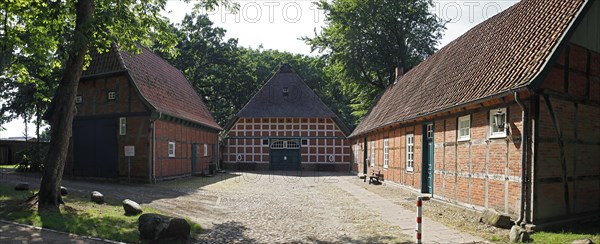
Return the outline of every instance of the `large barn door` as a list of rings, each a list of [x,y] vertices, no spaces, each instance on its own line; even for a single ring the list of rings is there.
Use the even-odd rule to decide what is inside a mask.
[[[422,173],[422,186],[421,193],[433,193],[433,188],[434,166],[434,123],[428,123],[423,126],[423,150]]]
[[[73,172],[75,176],[114,178],[118,177],[118,157],[117,134],[117,129],[118,121],[114,118],[108,119],[78,120],[73,122],[73,155],[74,157]]]
[[[292,171],[301,170],[300,149],[300,144],[298,139],[272,139],[270,147],[270,170]]]

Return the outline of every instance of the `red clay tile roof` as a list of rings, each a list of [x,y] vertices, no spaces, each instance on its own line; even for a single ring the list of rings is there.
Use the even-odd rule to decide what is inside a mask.
[[[382,127],[407,121],[431,114],[456,106],[465,104],[527,86],[536,78],[552,55],[578,14],[583,8],[585,0],[523,0],[504,11],[476,26],[412,69],[386,90],[368,114],[349,137],[357,136]]]
[[[155,111],[178,118],[187,120],[198,123],[221,131],[221,127],[215,121],[202,99],[196,92],[181,71],[174,67],[166,61],[158,56],[148,49],[140,46],[141,52],[133,55],[118,49],[114,44],[110,52],[101,54],[92,51],[92,61],[87,70],[83,72],[82,78],[92,76],[122,71],[127,71],[131,76],[136,87],[142,96]]]

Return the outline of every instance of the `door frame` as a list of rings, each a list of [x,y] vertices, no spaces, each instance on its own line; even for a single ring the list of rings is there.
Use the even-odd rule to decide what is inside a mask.
[[[298,162],[297,169],[295,170],[301,170],[302,166],[302,143],[301,145],[302,139],[300,138],[269,138],[269,146],[268,144],[269,150],[269,170],[276,170],[274,169],[273,168],[273,150],[297,150]],[[298,149],[288,149],[290,148],[274,149],[272,147],[272,143],[276,140],[295,141],[298,143],[299,147]]]
[[[364,136],[363,141],[363,174],[366,175],[367,175],[368,165],[367,158],[368,160],[368,155],[369,155],[367,151],[368,145],[368,140],[367,136]]]
[[[435,125],[433,121],[423,123],[422,136],[422,154],[421,177],[421,193],[426,193],[433,194],[434,174],[434,147],[435,149],[434,139]],[[431,138],[428,134],[429,131],[427,126],[431,125]]]

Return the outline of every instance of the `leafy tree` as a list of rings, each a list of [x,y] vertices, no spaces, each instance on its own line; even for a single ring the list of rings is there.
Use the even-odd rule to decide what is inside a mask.
[[[21,65],[16,55],[47,60],[46,65],[58,65],[63,72],[58,79],[56,92],[53,100],[49,120],[51,127],[51,143],[44,161],[44,170],[38,196],[38,209],[58,210],[59,204],[63,203],[60,193],[60,187],[75,111],[75,97],[80,76],[85,65],[89,48],[95,48],[101,52],[106,51],[112,43],[117,43],[122,48],[136,52],[136,42],[148,46],[153,42],[159,42],[168,49],[174,46],[174,37],[169,30],[168,20],[160,15],[165,6],[166,0],[94,0],[61,1],[30,0],[15,0],[3,3],[1,30],[2,42],[0,46],[0,76],[5,77]],[[201,0],[201,7],[210,7],[227,0]]]
[[[326,25],[321,32],[311,38],[307,37],[301,38],[315,50],[322,52],[329,65],[328,72],[342,87],[346,95],[352,98],[354,114],[359,117],[365,115],[378,94],[395,81],[395,68],[400,67],[407,71],[435,52],[435,46],[441,38],[441,31],[445,28],[440,19],[428,11],[433,5],[432,0],[335,0],[331,1],[321,0],[316,5],[326,13]]]
[[[261,88],[263,84],[273,71],[282,63],[289,63],[318,95],[349,124],[353,123],[347,104],[348,100],[343,98],[338,84],[334,84],[327,78],[325,62],[321,58],[312,57],[273,50],[255,49],[238,47],[237,39],[224,39],[226,30],[214,26],[206,15],[192,14],[185,16],[181,24],[172,27],[179,42],[177,48],[180,56],[171,59],[169,55],[162,55],[183,72],[195,87],[199,94],[201,94],[218,123],[223,126],[250,100],[253,94]]]
[[[235,39],[224,40],[226,30],[213,26],[207,15],[200,15],[193,13],[185,16],[181,24],[171,27],[179,42],[176,47],[180,54],[177,58],[173,58],[168,55],[162,55],[185,74],[197,91],[203,98],[218,123],[223,126],[227,123],[231,116],[237,112],[257,85],[253,65],[246,57],[241,55]]]

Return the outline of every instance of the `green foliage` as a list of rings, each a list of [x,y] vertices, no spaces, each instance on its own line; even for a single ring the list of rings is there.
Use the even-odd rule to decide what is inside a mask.
[[[441,38],[441,32],[444,28],[443,23],[433,14],[428,11],[432,4],[432,0],[410,0],[406,1],[388,0],[335,0],[331,1],[321,0],[316,5],[326,13],[326,25],[321,32],[311,38],[307,37],[301,38],[314,49],[324,53],[324,57],[330,67],[329,73],[333,75],[342,88],[346,97],[352,98],[352,108],[356,116],[364,116],[378,96],[384,89],[395,81],[395,67],[401,67],[407,71],[435,52],[435,46]]]
[[[17,153],[17,158],[20,159],[17,165],[17,171],[26,172],[42,172],[44,167],[43,163],[48,149],[48,145],[44,144],[36,144],[29,148],[24,150]]]
[[[0,217],[7,220],[66,232],[80,235],[91,236],[112,240],[130,243],[139,243],[138,224],[138,220],[139,216],[128,216],[124,214],[124,210],[119,201],[112,199],[106,199],[107,203],[101,205],[90,202],[87,195],[70,194],[63,199],[68,205],[62,208],[60,213],[54,212],[38,212],[33,209],[23,209],[19,206],[32,195],[30,192],[21,192],[15,191],[8,186],[0,184],[0,206],[2,207],[0,211]],[[201,229],[199,225],[189,220],[188,221],[192,227],[192,236],[199,234]],[[161,213],[154,209],[142,205],[144,213]],[[2,211],[10,208],[11,211]]]
[[[593,241],[593,243],[600,243],[600,229],[597,227],[600,226],[600,220],[596,219],[596,220],[583,223],[573,224],[566,226],[563,228],[553,231],[542,231],[533,233],[530,237],[531,237],[533,243],[571,243],[575,240],[585,239],[587,238]]]
[[[182,71],[202,96],[216,120],[221,126],[225,126],[230,119],[250,100],[253,94],[259,90],[277,67],[283,63],[289,63],[326,104],[335,112],[349,125],[354,124],[354,117],[350,115],[349,101],[342,96],[339,84],[333,82],[327,73],[326,63],[323,59],[273,50],[255,49],[238,47],[236,39],[224,39],[226,30],[214,26],[206,15],[191,14],[186,16],[180,25],[171,27],[179,41],[176,51],[181,55],[175,58],[163,53],[155,45],[155,50]]]

